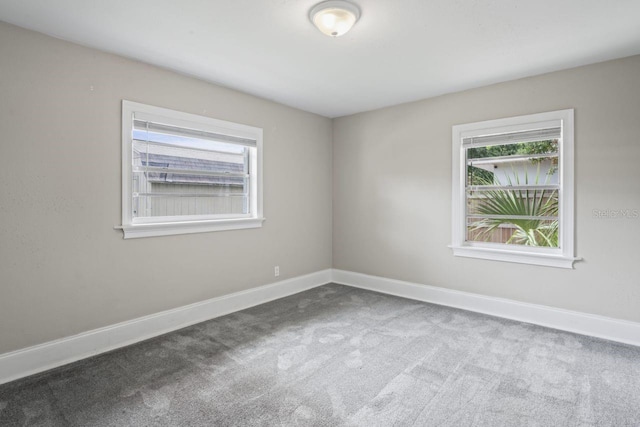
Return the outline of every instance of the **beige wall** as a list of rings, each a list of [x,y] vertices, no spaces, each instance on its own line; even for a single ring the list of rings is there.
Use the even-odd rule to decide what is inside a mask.
[[[640,209],[640,56],[628,58],[491,86],[342,118],[334,120],[334,193],[333,264],[335,268],[591,313],[640,322],[640,219],[596,219],[592,209]],[[576,118],[576,255],[584,258],[573,271],[454,257],[449,249],[451,230],[451,125],[574,107]]]
[[[9,351],[186,304],[273,282],[273,266],[279,264],[283,279],[332,267],[523,301],[640,321],[640,265],[636,243],[640,237],[640,219],[599,220],[592,215],[592,209],[640,209],[640,181],[637,167],[640,156],[640,56],[487,87],[362,114],[330,120],[144,64],[92,50],[0,23],[0,336],[0,354]],[[577,254],[585,259],[572,271],[452,257],[450,250],[451,125],[563,108],[576,108]],[[112,228],[121,222],[121,177],[120,100],[127,99],[264,128],[265,226],[258,229],[128,240]]]
[[[280,264],[282,279],[331,268],[331,120],[144,64],[67,43],[0,22],[0,290],[0,353],[275,281],[272,266]],[[262,228],[191,235],[122,240],[122,233],[112,229],[121,222],[121,99],[130,100],[264,128],[264,210],[267,220]]]

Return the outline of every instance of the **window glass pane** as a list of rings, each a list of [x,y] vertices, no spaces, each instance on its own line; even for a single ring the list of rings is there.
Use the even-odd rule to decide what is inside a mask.
[[[190,195],[186,194],[174,195],[146,195],[134,196],[134,215],[141,217],[182,216],[207,215],[221,215],[246,214],[247,206],[247,196],[241,193],[232,193],[220,195],[210,195],[203,193]]]
[[[467,214],[495,217],[512,216],[557,217],[558,213],[558,190],[547,188],[528,188],[524,185],[521,189],[513,190],[497,187],[488,187],[492,189],[467,190]]]
[[[486,185],[523,185],[546,184],[558,184],[558,140],[543,141],[467,148],[466,152],[467,176],[466,175],[467,186]]]
[[[249,214],[249,192],[250,184],[249,167],[250,151],[256,148],[220,142],[140,131],[135,130],[132,148],[133,188],[132,214],[133,218],[167,216],[225,215]]]
[[[537,190],[529,189],[525,190],[507,190],[467,191],[467,241],[500,243],[507,244],[535,246],[558,247],[558,233],[559,229],[558,214],[558,190]]]
[[[558,194],[559,190],[558,171],[558,140],[541,141],[476,147],[466,149],[466,189],[467,241],[535,246],[558,247]]]
[[[557,220],[526,220],[510,219],[494,220],[471,218],[467,218],[467,235],[466,240],[472,242],[485,242],[529,246],[550,247],[559,248],[558,238],[559,224]]]

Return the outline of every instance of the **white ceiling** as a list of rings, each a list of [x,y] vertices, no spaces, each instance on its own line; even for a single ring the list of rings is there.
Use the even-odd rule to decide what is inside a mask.
[[[352,0],[362,8],[362,17],[350,32],[339,38],[330,38],[320,33],[308,20],[308,12],[315,0],[0,0],[0,20],[84,45],[143,61],[329,117],[335,117],[504,81],[640,53],[640,0]]]

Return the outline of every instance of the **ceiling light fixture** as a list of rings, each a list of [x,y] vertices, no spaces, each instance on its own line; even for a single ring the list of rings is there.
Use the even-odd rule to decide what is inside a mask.
[[[360,10],[357,5],[343,0],[329,0],[320,3],[312,8],[309,15],[310,19],[321,32],[332,37],[338,37],[348,32],[358,20],[360,16]]]

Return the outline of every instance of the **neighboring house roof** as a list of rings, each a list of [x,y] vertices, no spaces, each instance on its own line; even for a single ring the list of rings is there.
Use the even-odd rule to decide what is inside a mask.
[[[149,166],[183,170],[206,171],[219,173],[223,174],[228,173],[243,173],[245,166],[241,163],[180,157],[158,154],[145,153],[141,160],[143,166]],[[228,185],[241,186],[245,183],[243,177],[232,177],[170,173],[158,172],[149,172],[147,178],[149,182],[159,183],[182,184],[207,185]]]

